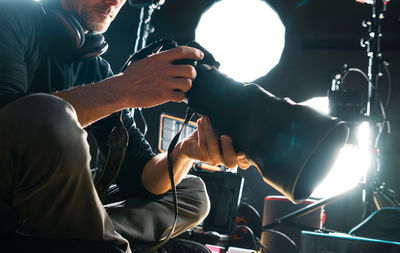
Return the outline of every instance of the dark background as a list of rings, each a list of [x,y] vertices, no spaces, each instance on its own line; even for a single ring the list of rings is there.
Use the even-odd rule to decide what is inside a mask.
[[[330,86],[333,74],[337,73],[344,64],[367,71],[368,59],[365,48],[360,48],[360,37],[367,37],[367,29],[361,26],[362,20],[371,17],[371,5],[357,3],[352,0],[314,0],[306,1],[284,0],[268,0],[267,2],[277,11],[286,27],[286,44],[280,63],[268,74],[254,81],[279,97],[289,97],[297,103],[316,96],[325,96]],[[399,89],[400,73],[400,5],[399,1],[393,0],[389,2],[382,29],[383,35],[382,45],[383,58],[388,62],[393,84],[391,102],[387,114],[392,126],[392,133],[383,137],[381,152],[382,156],[382,176],[389,186],[399,192],[400,169],[398,156],[400,131]],[[153,13],[152,22],[155,32],[149,36],[148,42],[163,38],[171,38],[182,44],[193,40],[195,28],[202,12],[215,1],[209,0],[166,0],[165,4]],[[105,35],[110,47],[104,57],[113,65],[113,70],[117,73],[134,47],[140,10],[126,4]],[[345,232],[350,228],[359,223],[361,218],[361,192],[354,191],[342,199],[326,207],[327,215],[327,227]],[[254,206],[262,214],[264,196],[277,193],[263,182],[254,167],[240,173],[245,177],[245,185],[242,200]],[[161,106],[143,110],[149,127],[147,138],[157,152],[160,113],[165,112],[184,117],[185,105],[168,103]],[[362,86],[364,81],[360,75],[351,74],[347,80],[349,85]],[[383,87],[389,83],[386,75],[379,84]]]

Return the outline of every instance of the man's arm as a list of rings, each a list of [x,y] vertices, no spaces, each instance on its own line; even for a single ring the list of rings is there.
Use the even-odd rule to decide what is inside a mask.
[[[171,154],[171,158],[173,163],[174,175],[176,185],[190,169],[193,161],[198,160],[209,163],[212,165],[224,165],[229,168],[237,166],[243,169],[247,169],[251,164],[243,153],[236,153],[233,147],[231,138],[226,135],[219,137],[215,132],[208,117],[203,117],[197,121],[198,129],[175,147]],[[171,189],[167,166],[167,156],[165,152],[157,155],[147,163],[142,172],[142,182],[145,188],[150,192],[154,194],[162,194]]]
[[[0,1],[0,7],[3,11],[0,17],[0,107],[5,105],[25,95],[28,89],[28,79],[29,72],[32,68],[28,66],[27,61],[33,64],[37,62],[34,56],[30,52],[35,51],[36,44],[33,41],[37,34],[35,28],[35,20],[33,15],[29,15],[25,12],[26,8],[21,9],[18,3],[12,4]]]
[[[177,65],[173,64],[176,60],[183,59],[191,59],[198,60],[202,59],[203,54],[200,50],[189,47],[182,46],[150,56],[133,63],[122,73],[94,84],[72,88],[68,90],[56,92],[55,95],[69,102],[75,109],[77,113],[79,122],[84,127],[121,109],[142,107],[143,108],[155,106],[170,101],[179,102],[184,99],[184,93],[191,88],[192,81],[196,76],[196,72],[193,66],[187,65]]]

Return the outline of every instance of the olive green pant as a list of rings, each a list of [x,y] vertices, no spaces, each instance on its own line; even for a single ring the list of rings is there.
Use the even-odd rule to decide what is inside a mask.
[[[102,240],[113,241],[119,245],[128,245],[128,242],[155,242],[167,235],[174,219],[174,207],[171,194],[167,194],[158,199],[130,198],[103,206],[95,191],[89,164],[90,157],[86,131],[79,125],[76,114],[72,106],[63,100],[51,95],[41,94],[34,94],[19,99],[0,109],[0,233],[4,234],[16,230],[20,221],[24,220],[40,233],[55,237],[91,240]],[[189,175],[177,186],[179,213],[178,222],[174,236],[199,223],[205,218],[209,210],[209,201],[204,184],[201,179]],[[127,252],[131,251],[127,246]]]

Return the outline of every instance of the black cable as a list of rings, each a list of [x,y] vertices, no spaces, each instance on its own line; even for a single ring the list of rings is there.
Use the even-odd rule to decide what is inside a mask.
[[[274,233],[281,236],[287,240],[297,249],[297,245],[296,244],[290,237],[283,233],[279,231],[271,229],[265,229],[267,230],[263,230],[269,232]]]
[[[184,123],[179,132],[175,135],[168,148],[167,155],[168,166],[168,170],[171,186],[172,193],[173,195],[173,199],[175,214],[174,221],[172,225],[171,229],[165,239],[164,239],[160,242],[151,248],[146,250],[142,251],[142,253],[150,253],[155,251],[169,241],[170,237],[171,238],[176,226],[178,218],[178,210],[179,210],[178,206],[177,197],[176,186],[174,178],[174,174],[172,161],[170,156],[178,141],[181,134],[183,130],[194,114],[193,111],[192,112],[188,106]]]
[[[143,130],[143,134],[145,137],[148,131],[148,127],[147,122],[142,111],[142,108],[137,108],[139,112],[139,114],[142,120],[144,129]]]
[[[391,74],[388,68],[388,64],[390,63],[385,62],[384,61],[382,65],[384,66],[385,71],[387,75],[388,81],[388,87],[387,98],[385,106],[385,109],[387,109],[390,103],[392,92],[392,81]]]
[[[143,134],[145,137],[148,131],[148,125],[146,120],[143,114],[142,109],[143,108],[136,108],[139,113],[140,117],[142,120],[144,128],[143,130]],[[130,56],[121,69],[121,72],[125,71],[125,70],[130,64],[133,60],[133,56],[136,54]],[[133,111],[136,110],[133,108],[129,108],[131,109],[127,109],[132,113],[130,114],[134,115]]]
[[[243,228],[247,230],[249,232],[252,239],[253,244],[255,251],[257,248],[257,241],[255,236],[254,233],[251,228],[245,225],[240,225],[236,226],[234,230],[237,230]]]
[[[362,75],[365,80],[366,80],[369,85],[370,83],[370,81],[368,77],[365,73],[365,72],[358,68],[349,68],[345,75],[344,75],[342,79],[342,83],[344,84],[345,79],[350,72],[357,72]],[[372,84],[371,82],[372,87],[374,88]]]
[[[381,100],[379,100],[379,105],[383,122],[380,122],[378,133],[374,141],[375,146],[376,148],[378,144],[381,136],[386,125],[388,129],[388,133],[390,133],[390,123],[387,119],[386,115],[386,111],[390,103],[391,98],[392,94],[392,81],[391,74],[388,68],[388,64],[387,62],[383,62],[382,64],[385,70],[388,80],[388,88],[386,101],[384,106]],[[344,75],[342,80],[343,86],[345,80],[349,73],[350,72],[357,72],[361,74],[368,83],[369,84],[374,88],[373,84],[370,81],[368,77],[361,69],[355,68],[348,68],[347,72]]]
[[[389,65],[387,62],[383,62],[382,64],[385,70],[388,80],[388,87],[387,96],[384,108],[387,109],[390,103],[391,98],[392,94],[392,81],[391,74],[388,68],[388,64]],[[365,73],[365,72],[358,68],[348,68],[347,72],[344,75],[342,79],[342,81],[343,85],[346,78],[350,72],[356,72],[360,73],[367,82],[369,84],[371,84],[372,88],[375,88],[371,82],[370,81],[368,77]]]
[[[177,223],[178,215],[178,206],[177,197],[176,186],[174,178],[174,174],[172,161],[170,155],[175,147],[184,128],[190,120],[194,114],[194,113],[188,106],[184,123],[180,130],[175,136],[169,145],[167,154],[168,170],[173,198],[175,217],[171,229],[165,239],[158,243],[154,246],[141,252],[146,253],[154,252],[155,251],[169,241],[170,237],[171,238]],[[132,61],[141,59],[155,52],[159,51],[163,47],[168,46],[175,45],[172,40],[164,39],[155,42],[129,56],[128,60],[126,61],[121,70],[122,73],[129,65]],[[147,124],[142,112],[141,108],[139,108],[139,112],[144,124],[144,136],[147,132]]]
[[[388,68],[388,63],[386,62],[381,63],[384,67],[388,80],[388,88],[386,101],[384,106],[383,107],[382,102],[383,101],[379,100],[379,104],[381,111],[381,115],[383,119],[383,127],[379,127],[379,135],[378,133],[376,140],[375,138],[375,143],[378,143],[382,132],[386,124],[388,129],[388,133],[390,133],[390,122],[387,120],[386,115],[386,111],[390,103],[391,98],[392,94],[392,80],[390,72]],[[343,76],[342,80],[343,86],[345,80],[349,73],[350,72],[356,72],[360,73],[367,82],[374,88],[373,84],[370,81],[368,77],[361,69],[355,68],[348,68],[346,73]]]
[[[391,131],[390,123],[387,119],[386,116],[386,112],[381,100],[379,103],[383,119],[383,121],[377,123],[378,131],[378,132],[375,139],[374,146],[375,147],[377,148],[378,147],[381,136],[386,125],[388,129],[387,132],[390,133]]]

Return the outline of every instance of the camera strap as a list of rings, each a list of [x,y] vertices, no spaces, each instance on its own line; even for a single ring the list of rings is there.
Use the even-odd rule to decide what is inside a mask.
[[[178,217],[178,206],[177,197],[176,186],[174,178],[173,164],[172,163],[171,154],[177,143],[180,137],[183,130],[188,123],[190,121],[194,114],[194,112],[188,106],[186,113],[185,119],[183,124],[181,128],[177,134],[175,135],[170,144],[168,148],[167,154],[168,170],[173,198],[175,213],[174,221],[172,226],[166,238],[151,248],[144,251],[141,253],[148,253],[156,251],[159,248],[169,241],[171,238],[177,223]]]
[[[107,157],[100,175],[95,182],[95,187],[99,197],[101,201],[109,189],[109,188],[113,181],[117,178],[125,157],[125,153],[128,147],[129,135],[125,126],[123,122],[122,115],[122,111],[120,111],[120,118],[118,123],[112,130],[108,138],[108,152]],[[155,42],[151,44],[145,48],[135,53],[128,58],[121,70],[122,73],[129,65],[132,61],[141,59],[159,50],[164,45],[168,45],[173,44],[173,40],[160,40],[159,42]]]
[[[109,150],[105,164],[101,173],[95,183],[95,187],[99,197],[102,200],[108,189],[118,175],[126,154],[127,146],[128,148],[129,135],[122,119],[122,110],[120,113],[120,121],[118,125],[114,127],[109,136],[108,144]],[[166,238],[151,248],[141,252],[146,253],[153,252],[168,242],[171,238],[176,226],[178,217],[178,207],[176,187],[174,177],[173,162],[172,164],[171,154],[179,139],[183,130],[194,115],[194,112],[188,107],[183,125],[179,131],[172,140],[168,148],[167,155],[168,171],[174,203],[174,221],[170,230]]]
[[[128,145],[129,137],[128,131],[123,123],[122,115],[122,111],[120,111],[120,117],[119,122],[112,130],[109,136],[108,141],[108,148],[109,146],[107,157],[100,175],[96,180],[95,185],[96,191],[101,201],[112,183],[117,177],[123,163]]]
[[[128,145],[129,135],[125,126],[123,123],[122,115],[122,111],[120,111],[120,120],[117,126],[114,127],[109,136],[108,144],[109,150],[105,164],[101,173],[95,184],[96,190],[100,199],[102,199],[112,183],[117,177],[125,157],[125,155]],[[173,164],[172,163],[171,154],[179,139],[183,130],[195,113],[188,106],[186,113],[184,123],[179,131],[172,140],[168,148],[167,155],[168,171],[173,199],[175,212],[174,221],[168,235],[161,242],[150,248],[140,252],[145,253],[155,252],[155,251],[169,241],[171,238],[176,226],[178,218],[178,207],[176,187],[174,176]],[[174,41],[168,39],[164,39],[153,43],[141,50],[130,56],[128,60],[122,68],[122,72],[128,67],[131,61],[138,60],[158,51],[162,48],[166,50],[175,46],[176,45]]]

